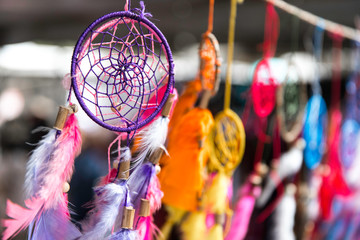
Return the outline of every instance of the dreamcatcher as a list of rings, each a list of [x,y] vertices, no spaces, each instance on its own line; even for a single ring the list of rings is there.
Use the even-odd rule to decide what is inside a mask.
[[[147,214],[159,208],[161,194],[152,170],[140,188],[149,189],[143,196],[136,195],[139,189],[133,189],[129,179],[131,155],[129,146],[138,129],[151,122],[160,112],[165,104],[167,110],[152,123],[152,132],[142,129],[143,136],[147,145],[152,135],[151,144],[142,147],[133,167],[145,164],[149,161],[148,156],[152,157],[158,149],[163,147],[166,137],[168,117],[171,106],[169,95],[174,89],[173,61],[171,51],[164,36],[148,19],[151,15],[145,12],[144,3],[140,1],[141,9],[130,9],[130,2],[126,1],[125,11],[111,13],[96,20],[81,35],[75,47],[72,59],[71,72],[72,89],[80,105],[90,118],[100,125],[119,134],[113,143],[118,142],[118,162],[103,183],[95,189],[96,194],[95,207],[91,215],[82,226],[83,231],[82,235],[71,228],[66,203],[66,195],[62,193],[62,184],[71,177],[74,156],[79,152],[81,142],[74,115],[60,114],[66,123],[63,131],[51,131],[34,153],[36,161],[30,161],[29,181],[35,181],[37,185],[32,186],[32,198],[25,202],[30,210],[24,209],[20,220],[19,207],[9,203],[8,215],[14,220],[5,220],[5,226],[9,229],[4,235],[4,240],[25,227],[33,220],[33,239],[102,239],[106,237],[113,239],[135,239],[139,233],[132,231],[134,216],[140,207],[138,199],[156,196],[150,199],[150,209]],[[53,224],[54,220],[46,221],[42,218],[47,216],[49,211],[57,212],[62,210],[62,221],[67,220],[68,224]],[[40,159],[38,153],[45,154],[43,147],[46,143],[55,149]],[[126,133],[126,146],[121,146],[122,133]],[[39,162],[55,162],[39,169]],[[55,232],[50,232],[49,224],[56,227]],[[71,107],[71,93],[68,99]],[[56,135],[55,141],[50,135]],[[40,226],[46,233],[40,232]],[[156,168],[154,163],[150,169]],[[154,183],[150,186],[152,179]]]
[[[253,82],[251,88],[252,99],[255,113],[260,117],[263,118],[267,116],[271,113],[275,106],[276,100],[276,81],[274,78],[270,68],[270,58],[274,56],[276,49],[276,44],[278,36],[279,23],[278,16],[272,4],[267,4],[266,10],[265,33],[265,38],[263,46],[264,50],[264,54],[263,58],[257,64],[254,71]]]
[[[297,48],[295,42],[297,42],[298,34],[298,26],[299,22],[298,18],[294,17],[293,16],[294,22],[292,38],[293,46],[293,50],[288,63],[288,68],[285,80],[277,89],[277,115],[280,127],[280,132],[283,139],[288,143],[294,142],[299,135],[302,129],[303,123],[303,118],[305,103],[307,99],[306,86],[300,77],[300,72],[297,68],[297,66],[294,62],[293,55]]]
[[[341,148],[342,164],[345,169],[349,170],[352,165],[354,160],[356,157],[356,148],[358,144],[359,122],[358,124],[359,109],[357,105],[357,96],[359,81],[359,66],[357,62],[360,56],[360,49],[357,45],[355,52],[356,53],[354,58],[355,66],[355,70],[350,76],[348,81],[346,85],[346,112],[344,121],[342,125],[342,141]]]
[[[28,239],[74,239],[82,235],[80,232],[70,221],[70,214],[67,205],[67,193],[70,187],[68,183],[71,179],[75,157],[80,153],[81,145],[82,141],[75,114],[77,110],[77,106],[70,103],[68,107],[60,107],[56,121],[53,129],[50,129],[40,142],[28,161],[24,187],[27,194],[27,198],[25,202],[26,209],[8,200],[7,203],[6,214],[12,219],[6,219],[2,221],[2,225],[6,228],[1,239],[9,239],[28,227]]]
[[[309,99],[306,105],[305,111],[304,128],[303,133],[303,137],[307,143],[304,150],[304,159],[305,163],[308,168],[313,169],[318,166],[324,153],[325,149],[325,132],[327,125],[327,109],[326,104],[324,100],[321,95],[321,87],[319,83],[319,69],[316,70],[316,75],[311,87],[312,87],[313,96]],[[323,29],[319,26],[317,26],[315,31],[314,40],[314,54],[317,61],[320,62],[322,48],[323,34]]]
[[[210,176],[208,182],[208,186],[204,194],[204,207],[209,216],[213,215],[214,219],[207,236],[208,239],[224,239],[224,225],[227,221],[229,227],[231,215],[229,206],[228,189],[231,188],[231,177],[235,169],[241,161],[245,150],[245,131],[241,119],[230,109],[231,87],[231,72],[232,68],[235,25],[236,11],[236,1],[231,1],[231,13],[229,25],[228,56],[225,91],[224,110],[216,115],[214,125],[211,131],[208,139],[209,155],[208,169]],[[225,225],[225,234],[228,229]]]
[[[173,226],[178,225],[183,234],[184,239],[196,239],[203,238],[205,234],[205,214],[202,208],[203,189],[205,182],[204,177],[206,164],[208,160],[208,153],[205,146],[205,140],[209,134],[214,121],[211,113],[207,108],[210,98],[217,93],[220,77],[220,53],[218,41],[212,33],[213,16],[214,6],[214,0],[210,0],[209,19],[208,30],[203,34],[199,49],[200,65],[199,75],[195,80],[188,83],[174,111],[174,116],[170,123],[170,131],[168,139],[168,149],[170,157],[164,155],[161,160],[162,170],[159,176],[164,195],[163,201],[166,205],[168,216],[166,222],[162,227],[163,237],[168,238]]]

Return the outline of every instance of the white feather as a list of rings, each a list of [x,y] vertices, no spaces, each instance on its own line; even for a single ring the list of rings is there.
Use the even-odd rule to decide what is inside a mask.
[[[346,172],[346,174],[344,174],[347,182],[350,186],[354,188],[358,188],[360,185],[360,143],[360,134],[358,134],[357,139],[357,146],[356,151],[355,158],[352,165]]]
[[[296,203],[294,195],[294,191],[287,191],[282,198],[274,212],[274,225],[272,229],[271,234],[272,235],[270,239],[283,240],[295,240],[295,235],[293,230],[295,218],[296,208]]]
[[[279,185],[282,180],[290,176],[294,175],[300,170],[303,160],[303,144],[297,144],[287,152],[281,155],[279,163],[276,169],[271,171],[269,177],[268,177],[264,188],[259,198],[257,199],[256,206],[263,207],[267,202],[271,196],[276,187]]]
[[[27,164],[26,171],[24,187],[27,199],[31,197],[37,192],[37,188],[39,188],[42,183],[44,175],[47,171],[46,170],[48,166],[48,162],[55,149],[55,142],[56,130],[50,129],[49,131],[38,144],[37,148],[33,151],[31,155]]]
[[[168,130],[169,118],[167,117],[160,116],[150,124],[141,130],[138,134],[139,139],[138,148],[139,153],[133,161],[135,167],[139,165],[143,162],[147,155],[152,153],[159,148],[163,149],[167,153],[164,145],[167,137]]]
[[[95,223],[94,226],[83,226],[87,230],[79,240],[94,240],[105,239],[110,236],[115,225],[117,221],[120,217],[118,215],[122,212],[122,208],[127,194],[127,190],[125,182],[121,184],[110,183],[103,187],[98,187],[101,188],[101,192],[96,201],[96,209],[90,217],[92,219],[88,219],[89,223]]]

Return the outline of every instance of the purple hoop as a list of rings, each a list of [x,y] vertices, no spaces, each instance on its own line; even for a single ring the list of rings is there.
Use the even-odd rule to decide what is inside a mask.
[[[140,128],[149,123],[161,110],[174,86],[174,65],[171,51],[166,39],[158,28],[146,18],[129,11],[122,11],[120,12],[114,12],[106,15],[94,21],[81,35],[76,44],[73,52],[71,68],[71,73],[72,87],[79,103],[83,109],[90,118],[101,126],[112,131],[121,132],[130,132]],[[81,63],[84,55],[80,55],[84,49],[84,43],[87,44],[92,41],[92,36],[90,33],[90,39],[86,39],[91,31],[96,30],[96,27],[112,18],[117,19],[115,18],[121,19],[125,22],[124,18],[128,18],[133,21],[137,21],[140,26],[144,26],[153,33],[160,45],[160,49],[165,50],[163,54],[165,55],[168,63],[168,70],[166,76],[163,80],[167,77],[166,89],[162,99],[155,109],[147,118],[135,121],[130,123],[126,122],[127,127],[114,126],[107,123],[98,118],[87,106],[79,90],[77,82],[77,68],[79,68],[78,63]],[[141,77],[143,80],[143,75],[140,71]],[[111,106],[115,107],[111,101]],[[101,108],[94,103],[96,107]],[[139,113],[142,110],[140,106]],[[116,78],[114,80],[114,87],[115,83]],[[144,66],[146,62],[144,59]],[[97,92],[97,91],[97,89],[93,91]],[[97,100],[97,94],[96,92],[96,98]],[[141,98],[144,98],[143,94]],[[122,51],[118,54],[122,53]],[[103,115],[102,118],[104,120]],[[161,52],[160,57],[161,59]]]

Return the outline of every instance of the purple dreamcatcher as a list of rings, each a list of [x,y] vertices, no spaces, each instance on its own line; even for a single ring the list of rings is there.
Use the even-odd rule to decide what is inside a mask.
[[[165,103],[168,96],[174,85],[174,69],[171,51],[166,39],[157,27],[146,18],[152,15],[144,12],[144,4],[141,9],[135,9],[107,14],[93,22],[81,35],[75,47],[72,59],[71,72],[73,90],[81,106],[90,118],[100,125],[110,130],[118,132],[129,132],[142,127],[151,121],[159,112]],[[126,9],[130,9],[129,2]]]
[[[166,39],[157,27],[147,19],[152,15],[145,12],[144,4],[140,1],[141,9],[130,9],[130,1],[126,1],[125,11],[110,13],[94,21],[81,35],[75,47],[72,59],[71,71],[73,91],[80,105],[90,118],[103,127],[120,135],[109,145],[109,173],[95,189],[95,206],[88,218],[81,225],[84,230],[81,239],[136,239],[141,232],[150,232],[151,215],[161,204],[162,193],[157,183],[156,170],[158,159],[164,148],[174,90],[174,69],[171,51]],[[117,142],[118,154],[110,170],[110,147]],[[122,132],[127,134],[127,146],[121,146]],[[129,148],[134,136],[136,140],[133,149]]]

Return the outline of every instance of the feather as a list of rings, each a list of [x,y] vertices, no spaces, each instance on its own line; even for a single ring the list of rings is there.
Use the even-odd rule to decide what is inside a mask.
[[[224,239],[223,232],[223,226],[220,224],[215,224],[209,231],[207,235],[207,240],[220,240]]]
[[[197,211],[195,212],[191,212],[180,226],[181,229],[185,240],[195,240],[204,239],[204,238],[206,234],[206,216],[205,212],[201,211]]]
[[[110,240],[134,240],[138,239],[138,235],[136,231],[128,229],[121,229],[121,230],[113,234],[109,239]]]
[[[226,235],[226,240],[230,240],[235,239],[240,240],[244,239],[248,230],[248,227],[250,220],[254,207],[256,199],[261,193],[261,188],[257,186],[253,186],[248,179],[243,186],[240,191],[240,196],[236,206],[235,212],[232,221],[230,230],[227,236]]]
[[[205,193],[204,200],[205,198],[205,207],[206,211],[211,213],[218,214],[225,214],[228,203],[227,200],[228,189],[231,182],[231,179],[223,172],[218,172],[212,180],[211,186]],[[207,239],[223,239],[223,228],[222,224],[215,223],[210,229],[210,231],[207,236]]]
[[[165,207],[168,214],[168,216],[165,223],[164,224],[161,229],[161,232],[160,239],[164,240],[169,238],[172,229],[175,224],[180,222],[183,218],[185,216],[186,212],[185,210],[180,209],[170,206],[166,205]]]
[[[296,190],[290,190],[288,185],[287,190],[285,195],[283,196],[274,213],[274,226],[271,232],[271,239],[284,240],[295,240],[295,235],[293,231],[294,224],[295,218],[296,207],[296,203],[294,195]],[[293,186],[292,183],[290,186]],[[291,188],[295,189],[294,187]]]
[[[63,196],[64,198],[57,208],[48,210],[44,212],[40,218],[36,223],[33,235],[28,239],[41,240],[46,240],[50,239],[57,240],[62,240],[67,239],[71,240],[79,238],[81,235],[80,231],[76,228],[74,224],[71,223],[70,218],[70,214],[67,205],[67,198],[65,193]]]
[[[158,148],[162,149],[166,152],[165,146],[164,146],[167,136],[168,126],[169,122],[169,118],[161,116],[154,121],[150,124],[143,128],[138,134],[137,139],[138,139],[136,148],[139,153],[132,161],[135,167],[141,164],[145,161],[146,156],[153,154]]]
[[[145,163],[140,166],[136,169],[134,171],[130,177],[128,181],[132,203],[135,209],[136,209],[135,214],[135,219],[137,219],[141,201],[141,199],[146,198],[147,192],[151,178],[155,174],[155,168],[152,163]]]
[[[2,239],[8,239],[12,236],[17,234],[24,229],[36,218],[40,211],[43,207],[44,203],[44,199],[29,199],[25,200],[26,209],[14,203],[7,199],[6,213],[11,219],[2,220],[2,226],[6,228],[6,229],[3,233]]]
[[[81,145],[81,139],[80,132],[78,128],[77,120],[74,114],[73,114],[68,117],[63,130],[55,142],[54,151],[51,155],[46,168],[40,167],[40,172],[39,170],[31,167],[36,167],[39,163],[39,161],[35,160],[30,164],[31,168],[30,170],[34,170],[39,173],[41,177],[41,181],[38,189],[32,198],[25,200],[25,206],[29,209],[25,209],[9,201],[8,200],[7,214],[11,219],[3,220],[2,224],[6,229],[3,234],[3,239],[7,239],[22,230],[26,228],[29,224],[35,220],[39,220],[44,212],[51,209],[56,209],[64,201],[62,189],[64,182],[69,181],[73,171],[73,165],[75,157],[80,153]],[[31,183],[32,179],[36,178],[36,175],[28,174],[28,178]],[[31,191],[35,191],[33,183],[28,186]],[[45,159],[46,157],[40,157],[37,159]]]
[[[55,148],[56,130],[51,129],[43,138],[39,143],[37,147],[33,152],[27,164],[26,171],[24,188],[27,198],[33,197],[36,192],[37,192],[39,187],[43,181],[45,169],[48,167],[48,163]]]
[[[139,239],[144,240],[151,240],[154,232],[153,233],[152,229],[157,226],[154,225],[150,216],[146,217],[141,217],[137,225],[137,230]]]
[[[84,235],[79,239],[88,240],[93,240],[104,239],[110,235],[113,228],[117,220],[122,218],[119,215],[119,214],[125,201],[127,192],[127,186],[125,181],[121,181],[118,183],[110,183],[104,186],[96,188],[95,190],[98,194],[95,204],[96,207],[91,216],[87,220],[87,224],[83,222],[82,226],[85,231]]]
[[[167,148],[170,156],[163,155],[162,162],[162,169],[158,176],[161,184],[162,190],[164,192],[163,203],[181,209],[189,211],[196,211],[198,204],[198,198],[202,193],[204,185],[204,181],[205,167],[208,160],[208,153],[205,148],[199,146],[199,141],[207,137],[209,134],[214,122],[211,112],[207,109],[194,108],[184,115],[170,136]]]
[[[45,173],[44,182],[44,187],[39,190],[39,195],[45,199],[46,199],[46,203],[45,208],[56,207],[56,205],[60,203],[62,199],[62,187],[64,183],[70,181],[73,172],[74,166],[74,160],[76,156],[80,153],[82,141],[75,114],[69,115],[69,117],[61,134],[58,138],[56,142],[56,148],[53,155],[53,160],[49,162],[49,167]]]
[[[289,151],[283,154],[280,158],[279,164],[278,164],[277,168],[271,171],[269,177],[268,177],[265,185],[261,195],[258,199],[256,203],[257,207],[263,207],[267,202],[271,196],[275,188],[277,188],[280,183],[286,178],[290,176],[294,175],[300,170],[303,160],[303,150],[304,144],[301,138]]]
[[[149,200],[150,204],[150,209],[152,214],[161,208],[161,200],[164,195],[162,191],[161,191],[159,179],[158,179],[157,175],[153,175],[150,182],[147,193],[147,197],[145,197]]]
[[[336,195],[344,196],[348,196],[352,194],[352,191],[347,184],[341,170],[342,169],[339,151],[341,130],[341,122],[342,116],[340,110],[333,110],[331,114],[331,119],[329,131],[329,138],[327,160],[327,164],[330,170],[328,174],[324,174],[322,178],[322,182],[319,191],[320,213],[321,217],[326,220],[330,219],[331,215],[331,208],[333,200]]]

